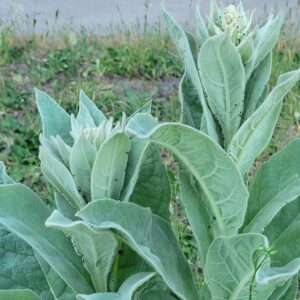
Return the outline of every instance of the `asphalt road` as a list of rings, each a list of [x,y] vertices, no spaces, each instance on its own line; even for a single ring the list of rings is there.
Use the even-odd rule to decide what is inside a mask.
[[[82,26],[89,30],[94,30],[103,33],[115,29],[123,24],[129,26],[138,24],[143,22],[146,11],[148,23],[152,25],[159,22],[161,0],[13,0],[0,0],[0,19],[5,21],[12,18],[23,21],[22,30],[32,30],[32,24],[35,19],[36,23],[35,29],[39,32],[52,31],[57,30],[63,26],[67,26],[78,29]],[[300,18],[300,0],[244,0],[243,3],[246,8],[251,10],[256,8],[257,16],[262,16],[266,12],[279,11],[285,13],[287,17],[299,22]],[[196,0],[164,0],[165,6],[175,17],[180,22],[190,22],[193,16]],[[201,10],[206,14],[208,10],[208,6],[209,0],[201,0]],[[148,1],[148,9],[145,8]],[[57,11],[59,15],[56,17]],[[230,2],[225,0],[224,2]]]

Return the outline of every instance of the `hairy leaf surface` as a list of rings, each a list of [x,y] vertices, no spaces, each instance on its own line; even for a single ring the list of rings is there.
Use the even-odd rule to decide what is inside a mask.
[[[75,253],[71,243],[65,235],[53,229],[46,228],[44,224],[50,213],[46,205],[42,203],[38,196],[26,187],[20,184],[0,185],[0,223],[4,225],[7,229],[18,236],[31,246],[36,252],[44,258],[47,262],[63,279],[75,292],[91,292],[92,290],[89,277],[82,265],[81,258]]]
[[[83,91],[84,90],[80,90],[80,101],[85,107],[89,112],[96,126],[99,126],[103,121],[107,121],[107,119],[103,113],[99,110],[95,104]]]
[[[88,225],[81,221],[73,221],[63,216],[59,211],[55,210],[47,220],[46,222],[46,226],[57,229],[72,237],[73,244],[78,252],[82,255],[85,267],[91,275],[93,282],[93,284],[97,292],[103,292],[107,290],[107,286],[108,276],[112,266],[116,248],[117,246],[117,242],[113,235],[109,232],[96,232]]]
[[[128,136],[125,132],[117,132],[102,144],[97,153],[95,161],[93,167],[91,177],[91,184],[92,200],[95,200],[103,198],[107,198],[120,199],[120,194],[124,183],[126,164],[127,166],[128,153],[130,150],[130,144]]]
[[[52,300],[53,298],[46,280],[38,262],[30,246],[15,235],[9,232],[1,226],[0,229],[0,289],[10,290],[19,289],[25,289],[32,290],[37,295],[46,300]],[[1,299],[1,292],[0,297]]]
[[[84,201],[78,191],[76,185],[72,176],[69,171],[64,164],[51,155],[46,148],[40,146],[40,151],[39,155],[41,162],[41,170],[47,179],[55,188],[59,193],[63,194],[72,206],[78,209],[84,206]]]
[[[300,257],[300,197],[291,203],[282,208],[280,211],[272,221],[265,229],[264,233],[268,238],[271,244],[276,251],[273,256],[273,266],[281,266],[288,263],[290,261],[295,258]]]
[[[212,241],[212,234],[210,230],[211,217],[208,212],[205,202],[201,196],[204,197],[195,179],[189,172],[183,169],[179,171],[180,193],[180,199],[182,203],[184,208],[191,227],[193,232],[194,237],[196,241],[200,255],[201,262],[201,266],[204,267],[206,262],[206,257],[208,249]]]
[[[227,32],[208,39],[200,49],[198,64],[202,82],[207,95],[207,99],[210,109],[221,125],[224,136],[224,143],[226,148],[239,127],[243,110],[244,99],[245,79],[244,68],[239,54],[235,46],[231,41],[231,37]]]
[[[110,200],[98,200],[90,203],[76,214],[95,229],[101,231],[105,229],[111,229],[118,233],[119,236],[146,261],[160,274],[170,289],[181,298],[187,300],[197,300],[198,296],[193,280],[191,271],[187,262],[179,248],[177,242],[170,226],[165,220],[151,213],[150,209],[143,208],[133,203],[128,203]]]
[[[71,122],[70,117],[51,97],[45,93],[37,89],[36,90],[36,97],[37,105],[42,121],[43,130],[43,134],[46,138],[50,138],[50,136],[55,136],[59,135],[68,145],[72,145],[73,139],[70,134],[71,128]]]
[[[298,273],[300,265],[297,258],[281,268],[270,267],[270,258],[264,255],[264,251],[259,254],[258,249],[268,249],[269,245],[268,241],[265,236],[253,233],[244,234],[228,237],[220,237],[214,240],[208,252],[206,269],[204,274],[205,280],[211,291],[213,299],[228,299],[232,300],[239,299],[247,300],[250,298],[254,300],[261,300],[268,299],[277,287],[282,285]]]
[[[239,168],[242,174],[245,174],[250,168],[256,157],[262,153],[270,141],[282,106],[283,99],[293,86],[300,78],[300,68],[298,70],[286,73],[280,76],[277,85],[260,106],[242,125],[234,136],[228,148],[229,154],[233,157]]]
[[[203,19],[202,15],[200,11],[199,5],[197,5],[195,13],[196,29],[195,27],[196,33],[197,41],[200,47],[201,47],[208,38],[209,36],[208,29],[207,31],[206,25]]]
[[[262,233],[265,228],[285,205],[294,200],[300,195],[300,159],[299,155],[300,151],[300,139],[296,139],[286,146],[285,148],[274,155],[265,163],[262,166],[255,178],[251,188],[246,216],[244,232],[255,232]]]
[[[272,52],[270,52],[260,63],[257,68],[256,68],[247,82],[245,96],[244,120],[247,120],[254,112],[258,106],[261,97],[268,82],[270,78],[272,65]]]
[[[128,300],[135,299],[134,295],[137,289],[139,288],[148,281],[156,274],[154,273],[137,273],[128,278],[122,285],[118,291],[117,293],[100,293],[89,295],[78,295],[78,299],[81,300]]]
[[[163,11],[163,16],[169,31],[173,39],[179,53],[184,63],[185,68],[187,73],[191,80],[198,94],[203,110],[204,117],[202,122],[204,122],[203,127],[206,128],[208,135],[212,137],[215,141],[219,142],[219,137],[217,131],[215,122],[206,102],[201,83],[199,74],[190,47],[188,39],[184,31],[175,21],[165,9]]]
[[[266,23],[263,27],[259,29],[254,41],[254,52],[251,61],[245,66],[246,74],[246,79],[249,79],[252,73],[257,67],[260,63],[272,50],[278,41],[280,32],[284,19],[282,16],[278,15],[278,16],[274,18],[271,15],[268,19]]]
[[[75,295],[73,291],[61,278],[50,266],[41,256],[36,253],[35,254],[38,261],[51,290],[55,299],[62,300],[73,300],[75,299]]]
[[[42,299],[33,292],[33,291],[26,289],[19,289],[13,290],[13,289],[11,290],[0,290],[0,299],[7,300],[40,300]]]
[[[170,216],[169,207],[171,199],[171,189],[169,179],[158,149],[156,145],[147,143],[147,146],[142,154],[142,160],[139,165],[135,166],[140,168],[139,170],[138,177],[133,190],[128,200],[144,207],[149,207],[153,213],[158,215],[167,220],[168,220]],[[135,145],[131,142],[133,148],[139,143],[144,143],[144,141],[139,140],[135,140]],[[130,152],[129,157],[130,159],[131,157]]]
[[[86,194],[91,195],[91,175],[93,166],[96,156],[97,151],[96,147],[92,146],[90,142],[84,137],[84,133],[82,133],[77,140],[72,148],[70,158],[70,169],[78,186],[83,190]]]
[[[189,172],[191,172],[198,182],[205,196],[206,202],[212,216],[212,226],[215,236],[235,234],[243,222],[247,204],[248,193],[241,176],[236,166],[226,152],[209,137],[201,132],[187,126],[178,124],[166,123],[156,127],[153,132],[145,136],[136,132],[135,134],[143,138],[147,138],[151,141],[168,149],[183,163]]]
[[[256,234],[246,234],[229,237],[220,237],[214,240],[208,252],[206,266],[204,274],[206,282],[210,289],[213,299],[225,299],[236,300],[234,299],[244,300],[249,299],[250,288],[253,282],[255,274],[255,265],[253,261],[253,255],[257,248],[261,246],[267,246],[267,241],[263,236]]]
[[[193,127],[200,130],[201,126],[202,114],[203,113],[202,108],[199,97],[196,90],[187,74],[185,73],[182,78],[180,82],[179,89],[179,98],[181,105],[181,122],[185,124]]]

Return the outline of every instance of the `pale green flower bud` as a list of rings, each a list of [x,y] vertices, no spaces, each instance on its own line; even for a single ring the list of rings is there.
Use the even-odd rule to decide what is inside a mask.
[[[245,12],[241,4],[239,5],[230,5],[226,7],[221,11],[220,20],[219,25],[218,23],[219,28],[223,31],[230,30],[232,30],[233,34],[233,42],[237,44],[239,43],[246,34],[249,28],[249,21]]]
[[[81,124],[73,117],[75,116],[71,116],[71,120],[72,128],[71,134],[74,140],[75,144],[81,135],[88,142],[97,150],[98,150],[103,143],[114,133],[122,127],[119,121],[115,127],[113,127],[113,120],[112,118],[107,121],[103,121],[99,126],[88,126],[88,124]]]

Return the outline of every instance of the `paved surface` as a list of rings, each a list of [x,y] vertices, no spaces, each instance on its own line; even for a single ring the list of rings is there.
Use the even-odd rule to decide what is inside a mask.
[[[9,18],[25,19],[27,26],[23,25],[23,30],[32,30],[32,20],[37,19],[36,30],[42,32],[57,30],[62,26],[67,25],[79,29],[81,25],[88,29],[104,33],[118,26],[122,26],[122,22],[128,25],[137,24],[139,19],[142,24],[146,10],[145,2],[149,4],[147,15],[148,17],[148,23],[152,25],[159,22],[160,8],[161,0],[12,0],[0,0],[0,17],[3,21]],[[299,22],[300,18],[300,0],[243,0],[244,6],[248,9],[256,8],[258,17],[264,15],[264,11],[280,11],[286,14],[287,17]],[[165,5],[178,21],[183,22],[190,22],[193,16],[196,0],[164,0]],[[204,13],[207,13],[209,0],[201,0],[201,8]],[[59,13],[57,19],[55,16],[57,9]]]

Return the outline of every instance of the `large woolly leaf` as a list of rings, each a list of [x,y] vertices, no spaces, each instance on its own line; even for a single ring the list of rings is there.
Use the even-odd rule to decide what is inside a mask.
[[[242,39],[241,43],[237,46],[237,49],[241,57],[242,61],[244,65],[248,63],[252,57],[254,50],[254,45],[253,38],[254,32],[251,32],[249,35]]]
[[[128,136],[125,132],[117,132],[111,137],[102,144],[96,155],[96,158],[93,167],[91,177],[91,186],[92,200],[95,200],[103,198],[107,198],[119,199],[121,190],[124,182],[126,165],[127,165],[128,153],[130,149],[130,144]]]
[[[241,176],[236,166],[226,152],[209,137],[201,132],[187,126],[178,124],[166,123],[156,127],[151,134],[145,135],[135,132],[136,135],[147,139],[170,150],[183,164],[187,169],[196,178],[205,197],[206,204],[212,216],[212,228],[216,236],[223,235],[235,234],[243,222],[247,204],[248,193]]]
[[[156,272],[160,274],[165,282],[171,290],[181,298],[187,300],[199,299],[193,281],[191,271],[187,262],[179,248],[176,239],[168,222],[157,216],[152,214],[150,210],[139,206],[133,203],[129,203],[110,200],[98,200],[90,203],[76,215],[82,219],[96,230],[112,229],[134,250],[152,266]]]
[[[47,179],[55,188],[59,193],[63,194],[72,206],[79,209],[84,205],[84,201],[78,191],[74,180],[71,174],[64,164],[58,160],[53,156],[51,155],[47,149],[41,146],[39,155],[41,162],[41,170],[44,175]]]
[[[83,103],[83,102],[80,101],[79,104],[79,111],[77,116],[76,119],[77,124],[82,128],[96,127],[94,126],[96,126],[93,118],[89,111]]]
[[[43,134],[46,138],[50,138],[50,136],[55,136],[59,135],[68,145],[72,145],[73,139],[70,134],[71,128],[71,123],[70,116],[48,95],[40,90],[36,89],[36,96],[37,106],[41,117],[43,128]]]
[[[212,299],[230,299],[232,300],[239,299],[247,300],[245,299],[261,300],[268,299],[271,294],[279,287],[283,285],[299,272],[300,263],[300,259],[295,259],[285,266],[278,268],[270,267],[270,258],[266,256],[264,251],[269,248],[269,243],[265,236],[253,233],[244,234],[228,237],[220,237],[214,240],[208,252],[207,258],[207,262],[204,275],[205,280],[211,291]]]
[[[145,134],[146,134],[152,130],[157,124],[157,118],[153,117],[151,114],[147,113],[139,113],[137,112],[129,119],[127,124],[126,127],[127,130],[132,130],[142,132]]]
[[[268,299],[269,300],[295,300],[298,288],[298,276],[296,275],[291,279],[286,281],[283,285],[278,287],[274,290],[272,294]]]
[[[97,151],[96,147],[91,144],[84,136],[82,132],[72,148],[70,156],[70,169],[78,186],[87,194],[90,196],[91,192],[91,175],[93,166],[96,156]]]
[[[130,140],[131,146],[131,148],[129,153],[128,154],[128,160],[125,177],[124,184],[121,197],[122,201],[124,201],[128,202],[132,194],[139,176],[140,170],[145,154],[147,151],[149,144],[147,141],[142,141],[134,138]]]
[[[185,73],[182,78],[179,87],[179,96],[181,107],[181,122],[185,124],[193,127],[199,130],[201,128],[202,110],[202,106],[200,102],[199,97],[196,90],[187,74]]]
[[[11,232],[15,234],[31,246],[63,279],[75,292],[91,292],[92,290],[89,277],[82,265],[81,258],[75,253],[71,243],[65,235],[53,229],[46,228],[44,224],[50,213],[47,207],[38,197],[38,196],[26,187],[20,184],[0,185],[0,223],[6,227]]]
[[[256,234],[244,234],[230,237],[220,237],[214,240],[209,249],[207,256],[207,261],[204,274],[205,280],[211,291],[212,299],[229,299],[233,300],[238,299],[246,300],[255,295],[249,295],[250,287],[252,286],[256,269],[253,260],[254,253],[260,246],[267,247],[267,240],[262,235]]]
[[[290,202],[296,199],[300,194],[300,159],[299,155],[300,149],[300,139],[296,139],[285,147],[284,149],[274,155],[265,163],[262,166],[258,173],[257,173],[251,188],[246,216],[244,232],[257,232],[262,233],[266,227],[283,207]]]
[[[201,265],[204,268],[206,260],[206,255],[209,247],[212,241],[212,235],[210,229],[210,224],[213,220],[210,216],[208,212],[207,208],[203,199],[204,196],[195,178],[191,175],[189,171],[183,169],[179,171],[180,193],[180,199],[182,203],[184,208],[192,230],[200,253]]]
[[[231,37],[229,33],[224,33],[208,39],[200,49],[198,64],[202,82],[207,95],[207,99],[210,109],[221,125],[224,136],[224,143],[226,148],[239,127],[243,110],[243,103],[245,84],[245,78],[244,69],[240,55],[234,44],[231,41]]]
[[[300,269],[300,258],[296,258],[285,265],[281,267],[268,267],[267,264],[262,264],[261,268],[257,271],[256,275],[256,279],[259,284],[271,284],[272,282],[277,283],[284,282],[291,279],[292,278],[296,275],[297,275]]]
[[[272,221],[265,229],[264,233],[268,238],[275,251],[273,255],[273,266],[282,266],[290,261],[295,258],[300,257],[300,197],[291,203],[287,205],[283,208],[280,211]]]
[[[191,81],[195,88],[198,94],[203,110],[204,117],[203,120],[204,123],[203,126],[207,131],[207,132],[215,141],[219,141],[216,125],[206,102],[199,74],[197,68],[189,43],[189,41],[183,29],[179,26],[168,12],[164,8],[163,12],[163,16],[169,31],[173,39],[182,60],[183,60],[187,75],[190,77]]]
[[[115,300],[132,300],[137,289],[139,288],[152,278],[156,274],[154,273],[137,273],[128,278],[122,285],[118,291],[117,293],[100,293],[89,295],[78,295],[78,300],[110,300],[108,299]]]
[[[46,300],[51,300],[53,298],[46,280],[38,262],[31,247],[15,235],[9,232],[1,226],[0,229],[0,289],[12,290],[17,289],[28,289],[33,291],[37,295]],[[7,298],[2,298],[0,293],[0,299],[5,299]]]
[[[274,18],[271,15],[265,25],[259,29],[254,41],[254,52],[250,61],[245,67],[246,73],[246,78],[248,79],[252,73],[257,67],[260,63],[272,50],[278,41],[280,32],[284,19],[282,16],[278,15],[278,16]]]
[[[36,253],[35,254],[38,261],[51,290],[52,293],[55,298],[55,299],[62,300],[73,300],[75,299],[75,295],[73,291],[61,278],[50,266],[41,256]]]
[[[84,90],[80,90],[80,101],[85,107],[89,112],[92,117],[94,122],[96,126],[99,126],[103,121],[107,121],[107,119],[103,113],[99,110],[95,104],[83,91]]]
[[[63,216],[59,211],[55,210],[47,220],[46,222],[46,226],[63,231],[66,235],[71,236],[74,245],[77,251],[82,255],[85,267],[91,275],[93,282],[93,284],[97,292],[105,292],[107,289],[108,276],[113,262],[117,245],[117,242],[113,235],[109,232],[96,232],[88,225],[81,221],[73,221]]]
[[[145,292],[139,300],[178,300],[174,296],[164,291],[154,290],[152,291],[145,291]]]
[[[139,176],[140,170],[146,153],[149,147],[149,143],[145,141],[141,141],[137,139],[130,139],[131,147],[130,151],[128,155],[128,162],[127,164],[124,185],[121,198],[124,201],[129,201],[129,199],[132,194]],[[150,132],[157,124],[157,119],[152,116],[148,113],[139,113],[137,112],[130,118],[126,127],[128,131],[132,130],[136,130],[141,131],[145,133]]]
[[[137,180],[132,193],[128,200],[144,207],[150,207],[152,212],[168,220],[170,216],[169,209],[170,202],[171,198],[171,189],[169,179],[165,167],[161,158],[160,153],[156,145],[148,144],[143,154],[143,155]],[[138,140],[136,144],[144,141]],[[131,147],[134,147],[133,142]]]
[[[259,101],[270,78],[271,73],[272,61],[272,52],[270,52],[260,63],[257,68],[256,68],[247,82],[245,94],[245,100],[244,117],[243,115],[244,120],[248,119],[254,112],[257,107],[258,107]]]
[[[199,5],[197,5],[195,13],[196,29],[195,27],[197,40],[199,46],[202,46],[207,39],[208,39],[209,35],[207,28],[200,11]]]
[[[33,291],[26,289],[19,289],[13,290],[13,289],[11,290],[0,290],[0,299],[7,300],[40,300],[42,299],[33,292]]]
[[[63,215],[73,220],[76,212],[76,210],[63,195],[57,192],[54,192],[54,195],[56,207]]]
[[[60,136],[56,136],[55,140],[53,137],[51,138],[53,143],[55,143],[59,152],[61,158],[64,163],[68,168],[70,164],[70,159],[71,147],[66,144],[62,139]]]
[[[245,174],[250,168],[257,156],[261,154],[270,141],[282,106],[282,102],[284,97],[290,90],[300,77],[300,68],[298,70],[286,73],[280,76],[277,85],[268,96],[256,111],[247,119],[234,136],[229,146],[228,151],[236,162],[242,174]]]
[[[170,185],[167,173],[160,156],[159,151],[156,146],[148,144],[149,142],[133,138],[131,140],[131,148],[128,157],[124,186],[121,199],[124,201],[129,201],[134,202],[142,206],[151,208],[152,212],[166,219],[169,219],[169,206],[171,195]],[[157,124],[157,119],[153,117],[148,113],[136,113],[129,121],[127,125],[127,130],[137,130],[146,133],[151,131]],[[154,185],[157,189],[152,189]]]

